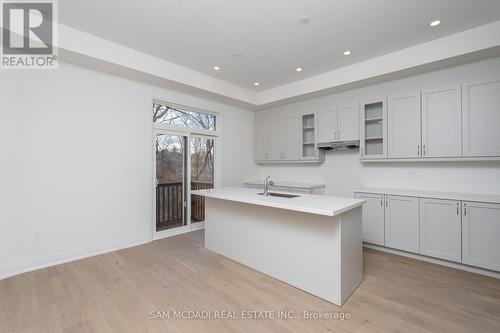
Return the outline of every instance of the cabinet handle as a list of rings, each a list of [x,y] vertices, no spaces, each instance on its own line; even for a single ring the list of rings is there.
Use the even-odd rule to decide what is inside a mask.
[[[424,143],[423,148],[423,154],[425,157],[426,153],[426,146]]]
[[[337,131],[337,139],[340,140],[341,138],[341,132],[339,131]]]
[[[467,209],[465,201],[463,204],[464,214],[464,216],[467,216]]]
[[[457,201],[457,205],[456,210],[458,216],[459,214],[459,204]]]
[[[386,195],[385,200],[385,204],[387,208],[388,206],[388,198]]]
[[[417,156],[420,156],[420,145],[417,145]]]
[[[361,150],[361,155],[363,158],[364,154],[364,147],[362,147]]]
[[[380,206],[383,207],[383,200],[381,195],[380,202]]]

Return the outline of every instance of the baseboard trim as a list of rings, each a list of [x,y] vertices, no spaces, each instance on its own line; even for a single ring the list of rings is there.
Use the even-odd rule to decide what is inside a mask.
[[[55,254],[28,260],[21,261],[3,266],[0,266],[0,280],[24,273],[33,271],[52,266],[66,263],[94,256],[115,251],[148,243],[152,241],[151,235],[140,235],[142,236],[133,237],[101,244],[97,244]]]
[[[499,279],[500,279],[500,273],[493,271],[484,269],[451,262],[439,259],[428,257],[421,255],[384,247],[367,243],[363,243],[364,247],[377,250],[388,253],[402,256],[414,259],[436,264],[444,266],[478,274]]]

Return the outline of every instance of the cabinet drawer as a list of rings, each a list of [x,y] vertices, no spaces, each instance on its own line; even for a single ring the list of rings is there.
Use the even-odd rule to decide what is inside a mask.
[[[290,188],[290,192],[296,193],[307,194],[312,194],[312,190],[311,189],[303,188]]]
[[[246,188],[261,189],[263,188],[263,185],[251,184],[244,184],[244,185]]]

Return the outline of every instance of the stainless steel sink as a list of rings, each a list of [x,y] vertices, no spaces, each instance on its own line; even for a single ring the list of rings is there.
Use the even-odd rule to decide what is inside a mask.
[[[268,196],[280,197],[285,198],[292,198],[299,197],[299,195],[288,194],[272,192],[268,192]],[[263,193],[258,193],[258,195],[263,195]]]

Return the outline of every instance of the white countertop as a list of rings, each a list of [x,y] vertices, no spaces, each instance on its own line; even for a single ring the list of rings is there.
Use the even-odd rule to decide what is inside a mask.
[[[285,209],[320,215],[333,216],[337,215],[362,205],[364,200],[345,197],[338,197],[321,195],[301,194],[297,197],[293,198],[284,198],[258,195],[263,190],[238,187],[226,187],[217,189],[197,190],[191,191],[192,194],[201,195],[207,197],[245,203],[263,206]],[[282,193],[283,192],[273,191],[272,192]]]
[[[324,188],[326,184],[314,183],[293,182],[285,181],[274,181],[273,179],[274,186],[281,187],[285,187],[304,188],[309,189],[320,188]],[[249,180],[244,182],[244,184],[258,185],[262,185],[263,187],[264,180]]]
[[[364,187],[353,192],[358,193],[369,193],[382,194],[395,195],[416,197],[429,198],[444,199],[449,200],[481,202],[492,203],[500,203],[500,195],[494,194],[472,193],[448,192],[405,189],[372,188],[368,187]]]

